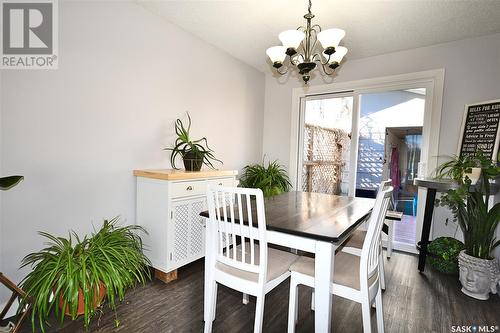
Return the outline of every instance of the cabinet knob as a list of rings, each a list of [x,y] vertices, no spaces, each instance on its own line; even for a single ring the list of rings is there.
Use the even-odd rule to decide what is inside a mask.
[[[193,187],[191,186],[189,186],[185,189],[188,191],[192,191],[193,189]]]
[[[223,185],[221,181],[220,183],[217,184],[220,186],[222,186]]]

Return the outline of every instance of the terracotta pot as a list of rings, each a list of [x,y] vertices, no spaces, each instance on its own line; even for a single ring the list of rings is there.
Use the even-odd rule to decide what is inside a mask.
[[[94,299],[94,303],[92,308],[95,309],[100,306],[101,303],[106,293],[106,288],[104,284],[105,283],[100,282],[99,286],[99,290],[95,289]],[[77,315],[78,316],[84,314],[85,310],[84,309],[85,304],[84,303],[84,299],[82,290],[79,288],[78,300]],[[59,297],[59,306],[62,310],[64,304],[64,300],[61,294]],[[71,313],[69,304],[67,304],[65,311],[66,316],[71,316]]]
[[[496,258],[490,260],[477,258],[469,255],[465,253],[465,250],[462,250],[459,255],[458,259],[460,271],[459,275],[462,286],[461,292],[469,296],[481,300],[488,300],[490,292],[496,293],[496,285],[500,279],[500,268]]]

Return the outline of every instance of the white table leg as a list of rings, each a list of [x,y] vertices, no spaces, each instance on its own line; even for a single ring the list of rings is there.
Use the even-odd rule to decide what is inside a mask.
[[[330,332],[331,328],[331,311],[332,307],[330,293],[331,278],[334,267],[334,248],[333,244],[327,242],[317,241],[316,243],[315,260],[315,332]]]

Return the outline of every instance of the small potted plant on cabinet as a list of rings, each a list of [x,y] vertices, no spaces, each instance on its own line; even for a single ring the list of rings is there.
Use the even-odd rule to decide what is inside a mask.
[[[39,233],[48,239],[47,247],[37,252],[27,255],[22,262],[22,267],[30,265],[34,269],[24,278],[21,284],[26,293],[26,302],[31,302],[32,306],[31,318],[33,329],[37,323],[43,332],[49,315],[54,311],[62,325],[65,315],[69,315],[74,320],[80,315],[84,315],[84,327],[88,327],[93,316],[105,297],[110,307],[115,310],[117,299],[122,300],[127,289],[135,286],[137,282],[144,283],[150,276],[149,268],[150,262],[143,253],[142,241],[137,232],[144,231],[140,226],[132,225],[121,227],[117,225],[118,217],[109,221],[105,220],[101,229],[89,236],[81,239],[73,231],[68,238],[54,236],[44,232]],[[119,323],[116,319],[115,326]]]
[[[178,169],[175,164],[176,157],[180,155],[182,157],[184,165],[186,171],[200,171],[203,164],[204,164],[213,169],[214,167],[211,161],[216,161],[222,163],[222,161],[218,160],[213,154],[213,150],[209,148],[207,140],[205,137],[197,140],[192,140],[190,136],[191,120],[189,113],[187,113],[188,121],[187,129],[184,125],[180,118],[175,121],[175,130],[177,137],[173,147],[163,149],[171,151],[171,164],[174,169]]]
[[[457,183],[457,188],[449,190],[437,201],[439,205],[449,207],[453,215],[463,233],[465,249],[461,251],[458,258],[460,279],[462,286],[462,292],[469,296],[483,300],[488,299],[490,291],[496,294],[496,285],[500,278],[500,271],[498,261],[492,254],[493,250],[500,244],[500,240],[496,240],[495,235],[500,219],[500,202],[490,207],[488,206],[491,193],[491,187],[490,180],[500,177],[500,167],[493,161],[485,157],[483,153],[479,151],[475,155],[463,157],[456,157],[438,167],[437,174],[439,178],[448,177]],[[478,182],[472,187],[472,182],[468,175],[475,167],[480,168],[481,172]]]

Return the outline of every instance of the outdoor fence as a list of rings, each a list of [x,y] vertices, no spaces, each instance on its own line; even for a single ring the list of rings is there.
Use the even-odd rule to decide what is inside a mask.
[[[302,184],[302,190],[309,192],[316,192],[332,194],[341,194],[342,175],[345,165],[345,157],[348,156],[350,139],[347,133],[340,129],[323,128],[323,127],[306,124],[304,134],[304,154]]]

